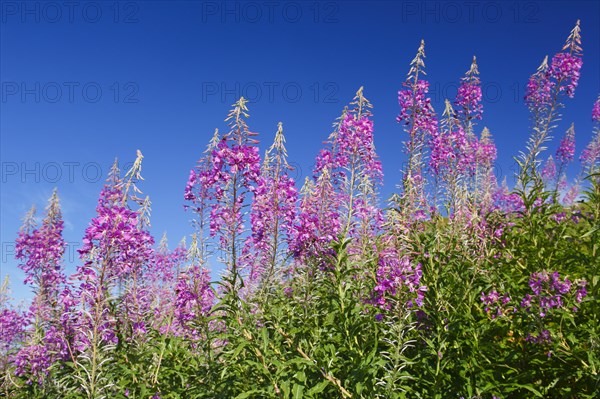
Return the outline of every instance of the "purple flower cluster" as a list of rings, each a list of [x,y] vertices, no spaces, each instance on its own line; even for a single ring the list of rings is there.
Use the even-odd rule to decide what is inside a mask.
[[[37,383],[41,385],[43,383],[44,377],[48,376],[49,372],[48,370],[52,363],[52,356],[50,355],[48,347],[44,344],[33,344],[22,347],[14,358],[13,362],[15,366],[15,374],[18,376],[26,375],[37,378]],[[33,382],[30,378],[27,383],[31,384]]]
[[[24,328],[26,325],[26,321],[23,314],[13,309],[6,308],[4,302],[0,311],[0,354],[4,355],[10,350],[15,347],[15,345],[23,340],[24,336]]]
[[[271,276],[277,267],[282,265],[288,248],[293,236],[294,223],[296,218],[296,206],[298,195],[294,180],[288,175],[288,171],[292,169],[287,162],[287,152],[285,148],[285,138],[283,134],[283,127],[280,122],[273,144],[266,153],[261,175],[256,186],[250,214],[251,230],[252,234],[246,242],[244,250],[246,254],[246,263],[250,270],[250,280],[247,284],[248,288]]]
[[[102,263],[106,278],[118,277],[123,278],[140,269],[153,255],[154,238],[147,232],[139,227],[139,213],[130,209],[121,202],[123,195],[122,190],[113,187],[105,186],[101,192],[96,210],[98,215],[93,218],[84,235],[82,248],[78,251],[85,264],[78,268],[78,276],[88,283],[95,281],[98,277],[95,268]]]
[[[250,145],[256,141],[250,138],[257,133],[250,132],[244,120],[247,115],[246,99],[241,98],[234,106],[227,119],[230,123],[231,131],[216,142],[218,132],[209,146],[208,153],[201,161],[197,171],[191,173],[185,195],[186,199],[191,199],[196,205],[196,210],[200,218],[198,222],[200,229],[204,229],[204,210],[210,208],[209,227],[211,237],[218,236],[220,248],[227,254],[228,266],[237,270],[238,266],[237,261],[241,256],[242,245],[237,245],[245,228],[243,222],[245,212],[244,208],[248,205],[246,198],[248,193],[254,191],[260,175],[260,157],[257,146]]]
[[[404,124],[407,128],[411,140],[419,140],[418,134],[425,136],[433,134],[437,129],[437,119],[431,103],[431,99],[427,95],[429,88],[429,83],[424,80],[420,80],[415,84],[406,81],[403,85],[407,88],[398,92],[398,100],[400,108],[400,112],[397,117],[397,121]]]
[[[295,180],[286,175],[282,175],[277,178],[268,176],[260,178],[255,193],[255,200],[253,203],[253,213],[251,214],[252,224],[252,237],[254,242],[259,250],[267,250],[265,239],[269,236],[269,230],[273,228],[277,223],[282,222],[283,231],[288,235],[292,235],[293,225],[296,211],[295,209],[298,193],[295,187]]]
[[[329,243],[341,233],[354,239],[349,250],[354,254],[359,254],[380,228],[383,218],[378,202],[377,191],[381,185],[383,176],[381,164],[375,151],[371,114],[369,110],[372,106],[363,95],[362,86],[354,98],[352,110],[345,109],[337,124],[337,128],[329,138],[328,145],[317,157],[314,181],[307,181],[302,191],[302,199],[292,242],[290,247],[295,255],[300,258],[311,256],[320,258],[322,267],[327,254],[330,254]]]
[[[556,165],[552,156],[550,156],[547,160],[544,167],[541,172],[541,175],[543,179],[547,182],[551,182],[555,180],[557,176],[557,170]]]
[[[378,267],[376,274],[376,285],[373,290],[371,302],[377,307],[383,310],[391,310],[394,304],[399,304],[411,308],[415,306],[422,306],[426,289],[420,282],[422,274],[420,262],[414,265],[407,256],[400,257],[396,251],[392,249],[388,249],[381,252],[379,256]]]
[[[381,226],[383,217],[378,205],[377,191],[382,183],[383,176],[382,167],[375,150],[373,134],[373,121],[369,118],[370,113],[357,114],[356,110],[345,115],[338,134],[335,145],[339,150],[336,155],[337,167],[341,169],[339,175],[341,179],[340,204],[346,206],[343,210],[346,215],[344,222],[348,230],[344,232],[354,239],[352,251],[358,251],[357,247],[374,237]],[[362,96],[362,91],[358,91],[360,99],[366,101]]]
[[[16,365],[15,374],[19,376],[27,375],[30,379],[29,382],[32,382],[31,378],[35,378],[39,384],[42,384],[45,377],[49,375],[49,367],[58,360],[66,360],[68,357],[67,340],[64,329],[53,325],[48,328],[39,342],[29,342],[21,347],[14,357],[12,362]]]
[[[339,150],[336,154],[335,160],[330,167],[348,168],[352,164],[360,163],[363,169],[361,170],[371,179],[377,182],[381,180],[383,176],[381,164],[375,151],[373,132],[373,121],[367,116],[359,116],[352,113],[347,113],[343,121],[336,139],[336,145]]]
[[[218,182],[228,183],[239,171],[243,179],[243,186],[249,189],[252,182],[256,182],[260,174],[260,156],[258,153],[258,147],[244,145],[240,146],[235,144],[230,147],[227,140],[223,138],[213,153],[212,171],[206,184],[211,186]],[[223,187],[217,187],[216,194],[216,199],[221,199],[224,193]]]
[[[294,180],[285,174],[274,176],[265,173],[259,180],[255,190],[250,217],[252,229],[252,240],[253,250],[250,280],[256,281],[264,274],[265,270],[271,263],[279,261],[280,247],[285,242],[288,246],[293,236],[294,224],[296,217],[296,205],[298,194]]]
[[[432,134],[430,144],[431,150],[429,164],[432,170],[436,175],[441,176],[449,175],[457,177],[463,174],[471,174],[474,170],[477,151],[477,142],[468,138],[466,133],[463,128],[454,117],[453,112],[448,102],[447,107],[448,113],[447,117],[451,119],[440,132],[436,131]]]
[[[545,271],[533,273],[530,278],[529,285],[534,295],[528,294],[521,300],[521,307],[532,310],[536,309],[540,317],[545,318],[549,311],[556,308],[563,308],[566,306],[565,299],[565,295],[574,295],[575,302],[579,303],[587,295],[587,291],[585,290],[586,282],[582,281],[577,284],[577,289],[573,292],[574,287],[571,281],[567,278],[561,279],[558,272],[549,273]]]
[[[19,328],[24,342],[12,359],[15,366],[15,372],[17,376],[27,375],[31,384],[34,379],[41,384],[48,373],[49,368],[57,359],[66,357],[66,339],[62,322],[64,310],[61,293],[66,282],[62,267],[62,259],[65,248],[65,243],[62,237],[63,223],[57,192],[53,192],[41,226],[36,229],[33,217],[33,210],[29,213],[16,241],[16,258],[22,262],[20,266],[26,275],[25,283],[33,286],[35,296],[28,312],[23,319],[20,315],[15,319],[23,324]],[[8,332],[14,334],[16,326],[8,325]]]
[[[494,319],[502,315],[504,311],[504,307],[509,303],[511,299],[508,294],[502,295],[495,290],[493,290],[486,294],[482,291],[480,299],[485,306],[484,311],[490,315],[492,319]]]
[[[323,267],[327,267],[328,263],[327,257],[332,254],[328,246],[337,236],[341,229],[340,213],[338,209],[339,205],[339,194],[335,191],[331,181],[329,169],[325,168],[321,173],[316,182],[307,180],[301,192],[302,196],[298,215],[296,219],[293,235],[290,245],[290,249],[297,259],[305,260],[312,257]]]
[[[580,30],[579,21],[572,31],[563,49],[568,51],[555,54],[549,67],[546,57],[536,73],[532,75],[528,83],[526,93],[525,99],[532,110],[541,110],[547,107],[553,107],[558,98],[559,93],[565,92],[568,97],[573,98],[578,82],[582,65],[581,50],[581,39],[579,34]]]
[[[496,190],[493,195],[494,207],[507,213],[514,213],[522,211],[524,208],[524,204],[521,196],[516,193],[510,193],[505,184]]]
[[[477,82],[469,81],[463,81],[459,87],[456,99],[455,104],[460,107],[458,110],[459,114],[466,114],[468,119],[482,119],[483,106],[480,103],[482,99],[482,92],[478,80]]]
[[[542,109],[551,105],[553,96],[553,90],[556,84],[550,80],[550,76],[548,71],[547,58],[546,58],[536,73],[531,76],[528,82],[526,89],[525,101],[531,109]]]
[[[574,159],[575,149],[575,131],[573,125],[567,131],[565,135],[561,140],[558,148],[556,152],[556,158],[561,164],[566,165]]]
[[[84,264],[77,267],[77,272],[71,277],[79,282],[75,304],[69,289],[64,291],[62,297],[69,302],[72,307],[69,318],[65,318],[65,323],[73,332],[73,349],[77,357],[81,354],[86,358],[93,357],[92,362],[96,361],[99,347],[108,344],[115,344],[119,341],[118,330],[125,333],[137,333],[146,327],[140,322],[149,310],[147,290],[143,283],[143,272],[154,259],[154,239],[144,227],[147,223],[148,201],[144,201],[129,192],[140,193],[134,182],[141,180],[140,172],[143,155],[138,150],[138,156],[131,170],[126,173],[125,180],[120,178],[116,162],[109,177],[109,184],[105,185],[101,191],[96,209],[97,216],[93,218],[84,235],[82,247],[78,251]],[[130,210],[129,200],[141,206],[139,211]],[[110,299],[116,296],[120,299],[115,302]]]
[[[546,329],[542,329],[539,333],[533,335],[530,333],[526,335],[525,341],[532,343],[541,344],[548,344],[552,342],[552,339],[550,331]]]
[[[483,107],[481,103],[482,97],[482,92],[480,84],[479,73],[475,56],[470,69],[462,79],[454,102],[458,109],[459,118],[465,122],[463,126],[464,130],[469,130],[472,119],[482,119]]]
[[[595,122],[600,122],[600,95],[597,100],[594,102],[592,110],[592,121]]]
[[[558,53],[553,57],[549,71],[550,77],[556,80],[560,91],[566,91],[567,96],[573,99],[580,75],[580,71],[583,63],[581,57],[574,54],[564,53]]]
[[[422,41],[416,56],[412,61],[408,76],[403,85],[405,89],[398,92],[398,100],[400,107],[400,112],[397,118],[397,123],[402,123],[409,136],[408,140],[404,142],[405,150],[408,156],[408,164],[403,173],[402,186],[403,191],[402,197],[406,205],[406,212],[410,215],[426,207],[425,180],[423,173],[423,167],[425,146],[438,129],[438,121],[430,99],[427,95],[430,83],[420,78],[419,74],[424,74],[425,60],[424,41]]]
[[[592,112],[592,121],[596,124],[595,133],[592,139],[585,149],[581,152],[580,160],[586,173],[590,175],[598,171],[600,164],[600,95],[596,101],[595,101]]]
[[[482,131],[481,137],[477,144],[476,159],[477,164],[487,167],[491,167],[496,159],[497,155],[497,150],[496,146],[488,133],[484,135]]]
[[[16,253],[15,258],[23,262],[18,266],[26,273],[25,283],[35,287],[40,298],[40,303],[44,303],[57,296],[61,286],[66,282],[61,263],[66,244],[62,236],[63,223],[57,194],[55,190],[50,200],[42,226],[36,229],[31,221],[26,221],[16,240]],[[33,212],[28,217],[33,218]]]
[[[208,271],[197,264],[192,264],[189,268],[181,273],[177,281],[175,288],[175,318],[179,327],[187,337],[196,339],[200,339],[200,333],[195,326],[194,321],[201,317],[207,316],[211,309],[214,303],[215,296],[210,284],[210,275]]]
[[[257,147],[243,146],[237,146],[229,147],[227,141],[223,139],[213,154],[213,168],[207,184],[209,188],[214,190],[214,196],[215,202],[212,206],[210,214],[210,232],[211,236],[219,235],[221,246],[225,248],[231,245],[231,238],[240,234],[244,231],[242,208],[245,202],[247,192],[254,190],[254,186],[257,182],[260,174],[260,158]],[[231,190],[235,190],[234,194]]]

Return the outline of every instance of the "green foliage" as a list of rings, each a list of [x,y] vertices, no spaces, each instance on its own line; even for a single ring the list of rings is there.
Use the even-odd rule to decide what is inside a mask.
[[[427,287],[422,306],[410,308],[399,301],[388,310],[376,309],[371,300],[379,260],[374,250],[370,258],[349,254],[349,240],[341,238],[333,244],[329,262],[297,264],[294,276],[243,297],[243,285],[237,290],[224,290],[210,315],[194,321],[203,335],[196,341],[149,329],[142,339],[130,339],[124,332],[116,347],[102,348],[96,360],[103,363],[98,377],[103,388],[90,394],[85,387],[91,363],[84,358],[54,365],[44,385],[27,384],[24,378],[15,377],[3,395],[14,398],[127,398],[132,399],[163,398],[474,398],[597,398],[600,391],[600,187],[596,182],[586,191],[586,200],[566,208],[550,200],[550,194],[535,185],[520,193],[525,206],[522,212],[508,215],[497,212],[484,216],[486,223],[475,223],[468,229],[456,227],[459,222],[440,216],[414,226],[401,241],[402,251],[422,266],[421,284]],[[587,294],[579,304],[573,294],[563,295],[563,306],[550,309],[542,316],[538,308],[521,306],[522,299],[532,292],[531,275],[542,271],[555,272],[575,285],[581,280],[587,281]],[[493,290],[510,298],[504,305],[488,310],[480,298]],[[543,330],[548,330],[549,341],[531,342]]]

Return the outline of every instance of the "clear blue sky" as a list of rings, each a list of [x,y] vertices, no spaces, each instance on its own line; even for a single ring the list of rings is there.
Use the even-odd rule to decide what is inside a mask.
[[[473,55],[477,55],[484,91],[484,119],[477,128],[489,127],[498,145],[498,177],[514,174],[512,157],[524,146],[528,136],[528,112],[522,101],[524,85],[545,56],[558,52],[577,19],[581,19],[585,65],[575,99],[568,101],[564,117],[555,134],[560,135],[575,121],[578,154],[591,137],[590,109],[600,89],[600,3],[596,1],[249,1],[135,1],[57,2],[1,0],[0,4],[1,158],[1,275],[10,275],[13,295],[18,300],[29,296],[13,257],[13,242],[26,210],[34,203],[42,209],[53,188],[58,186],[66,223],[65,238],[69,242],[67,268],[71,273],[78,261],[75,250],[95,210],[97,195],[115,156],[125,163],[132,161],[138,148],[145,154],[142,190],[153,199],[152,232],[158,237],[167,230],[171,246],[190,233],[189,214],[183,211],[183,190],[189,173],[216,127],[226,129],[223,121],[231,105],[240,94],[250,98],[250,128],[259,132],[263,146],[270,144],[279,121],[283,122],[291,161],[298,166],[299,182],[312,167],[313,161],[335,118],[362,84],[374,107],[376,143],[385,171],[384,199],[394,191],[404,159],[402,148],[403,132],[395,120],[398,111],[397,94],[422,37],[426,41],[427,71],[436,110],[441,112],[444,97],[454,97],[457,81],[469,67]],[[569,175],[576,175],[578,165],[574,165]]]

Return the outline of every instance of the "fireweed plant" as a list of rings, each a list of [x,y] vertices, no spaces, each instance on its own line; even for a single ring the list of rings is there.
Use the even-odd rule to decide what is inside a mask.
[[[9,300],[7,279],[0,290],[0,396],[15,398],[488,398],[599,398],[600,373],[600,96],[592,106],[593,139],[577,157],[574,124],[567,128],[552,155],[542,156],[560,122],[560,111],[575,94],[583,63],[579,22],[560,52],[542,64],[529,80],[525,101],[531,113],[531,134],[525,150],[517,159],[520,167],[513,190],[492,173],[497,153],[491,131],[481,125],[483,111],[479,65],[474,57],[454,99],[448,99],[439,114],[432,108],[425,71],[425,42],[421,43],[398,94],[400,135],[408,161],[399,180],[398,191],[383,208],[379,194],[384,175],[375,149],[373,108],[361,87],[337,120],[316,159],[314,170],[301,186],[291,177],[283,124],[277,126],[274,138],[261,159],[256,132],[249,127],[248,102],[242,97],[228,114],[226,134],[217,129],[197,164],[192,168],[184,193],[185,207],[192,220],[192,237],[170,250],[166,234],[156,246],[150,231],[150,199],[141,197],[142,154],[138,151],[133,167],[122,176],[115,162],[83,239],[77,271],[68,277],[63,267],[65,244],[58,191],[54,192],[41,218],[30,210],[16,239],[16,257],[34,296],[29,306],[13,306]],[[223,277],[212,282],[208,266],[222,263]],[[566,166],[578,159],[581,171],[569,182]]]

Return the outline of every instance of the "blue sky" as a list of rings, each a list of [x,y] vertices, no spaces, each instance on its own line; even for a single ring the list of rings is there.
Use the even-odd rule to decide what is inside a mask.
[[[1,276],[10,275],[13,297],[20,299],[30,297],[13,257],[13,242],[25,213],[33,203],[42,209],[53,188],[58,187],[66,223],[67,269],[71,273],[78,261],[75,250],[95,210],[97,197],[109,168],[116,156],[123,165],[134,160],[136,148],[144,153],[142,189],[153,201],[152,231],[158,240],[166,230],[172,246],[192,231],[189,222],[190,214],[183,211],[183,191],[189,173],[216,127],[225,129],[224,119],[232,103],[242,94],[250,99],[250,129],[259,132],[263,150],[273,138],[279,121],[283,122],[291,162],[297,166],[299,181],[311,170],[314,158],[334,121],[362,84],[367,98],[374,104],[375,140],[385,171],[384,199],[395,190],[404,157],[401,151],[404,134],[395,119],[398,112],[397,95],[421,39],[426,40],[426,65],[436,111],[441,112],[445,97],[454,97],[458,79],[468,70],[473,55],[477,55],[484,91],[484,118],[477,128],[489,127],[498,145],[497,175],[513,177],[513,156],[524,147],[528,136],[528,112],[522,100],[524,85],[545,56],[559,51],[577,19],[581,19],[584,54],[582,76],[575,98],[569,101],[555,135],[560,135],[575,121],[578,154],[591,138],[591,106],[600,91],[600,3],[595,1],[343,1],[75,1],[1,1],[0,6],[0,56],[1,210],[0,239],[2,243]],[[572,177],[579,171],[576,164],[568,171]],[[557,147],[553,141],[549,154]]]

